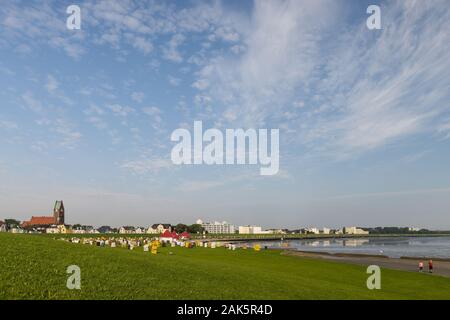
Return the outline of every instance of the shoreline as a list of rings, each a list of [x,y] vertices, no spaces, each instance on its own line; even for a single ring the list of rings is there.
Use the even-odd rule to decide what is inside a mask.
[[[346,258],[346,257],[351,258],[371,258],[394,259],[398,259],[409,260],[420,261],[418,260],[427,261],[429,260],[445,262],[450,262],[450,258],[431,257],[417,256],[408,256],[394,257],[390,257],[386,255],[379,255],[359,253],[350,253],[338,252],[334,253],[330,252],[312,251],[302,250],[298,250],[290,248],[270,248],[276,250],[299,252],[306,254],[310,254],[319,255],[339,257]]]
[[[432,275],[436,275],[450,278],[450,259],[436,258],[431,258],[433,260],[434,270],[432,274],[428,273],[427,262],[430,258],[419,257],[404,257],[396,258],[380,255],[351,254],[349,253],[328,253],[320,252],[300,251],[292,249],[272,249],[282,251],[280,255],[295,256],[306,258],[322,259],[344,263],[347,263],[366,266],[373,265],[377,265],[383,268],[397,270],[413,272],[418,273],[418,265],[419,261],[423,261],[425,266],[422,273]]]
[[[256,241],[278,241],[299,240],[322,239],[350,239],[373,238],[379,238],[390,237],[394,238],[409,237],[419,238],[426,237],[450,237],[450,234],[444,233],[438,233],[434,234],[378,234],[356,235],[348,235],[350,234],[342,235],[272,235],[268,235],[257,237],[228,237],[224,235],[223,237],[199,238],[193,237],[192,240],[196,240],[208,242],[215,241],[237,242]]]

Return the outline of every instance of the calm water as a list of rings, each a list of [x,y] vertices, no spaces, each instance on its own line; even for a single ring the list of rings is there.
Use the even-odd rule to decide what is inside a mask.
[[[382,237],[378,238],[341,239],[329,239],[287,240],[283,242],[290,245],[289,247],[304,251],[328,252],[333,253],[349,253],[360,254],[383,255],[397,258],[402,256],[421,257],[450,258],[450,237]],[[270,248],[278,248],[282,247],[282,242],[268,241],[261,244]]]

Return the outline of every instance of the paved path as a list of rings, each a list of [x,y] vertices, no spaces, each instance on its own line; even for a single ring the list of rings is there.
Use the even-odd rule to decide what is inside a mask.
[[[415,272],[418,272],[418,264],[421,258],[415,259],[404,259],[383,257],[356,255],[342,255],[319,253],[314,253],[290,250],[285,252],[282,254],[324,259],[367,266],[370,265],[377,265],[384,268],[392,269]],[[433,260],[434,270],[433,274],[442,275],[440,276],[450,277],[450,261],[443,261]],[[423,260],[424,264],[424,273],[428,273],[428,260]]]

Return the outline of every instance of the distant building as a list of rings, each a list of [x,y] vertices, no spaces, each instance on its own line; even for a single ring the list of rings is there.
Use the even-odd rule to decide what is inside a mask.
[[[53,215],[55,220],[55,224],[58,225],[64,225],[65,221],[65,211],[63,201],[56,201],[54,208],[54,213]]]
[[[272,234],[274,233],[273,230],[261,230],[263,229],[259,226],[239,226],[238,230],[239,234]]]
[[[306,228],[305,231],[306,233],[315,234],[320,234],[320,230],[317,228],[314,227],[310,228]]]
[[[154,224],[148,228],[146,233],[151,234],[160,234],[164,233],[167,229],[170,232],[172,232],[172,228],[171,224],[165,224],[159,223],[161,224]]]
[[[215,221],[214,223],[204,222],[200,219],[195,223],[201,225],[203,229],[207,232],[211,234],[234,234],[235,232],[235,226],[228,223],[226,221],[220,222]]]
[[[135,233],[135,227],[129,226],[122,226],[124,227],[120,227],[119,232],[121,234],[131,234]]]
[[[81,227],[86,231],[84,232],[88,234],[95,233],[99,233],[94,231],[96,231],[94,227],[92,226],[85,226],[87,225]]]
[[[102,227],[98,228],[99,233],[105,234],[109,233],[113,233],[115,231],[109,226],[100,226]]]
[[[345,227],[343,228],[343,232],[344,234],[357,235],[364,235],[369,234],[369,232],[364,230],[360,228],[354,227],[355,226],[351,227]]]
[[[162,242],[169,242],[171,243],[178,240],[180,238],[178,234],[175,231],[171,232],[168,230],[167,230],[162,233],[159,239]]]
[[[62,225],[58,225],[57,227],[59,231],[59,233],[63,234],[67,234],[72,232],[71,227],[67,225],[61,224]]]
[[[60,233],[60,232],[59,228],[55,225],[54,225],[52,226],[51,226],[47,228],[46,229],[46,233],[49,234],[56,234]]]
[[[20,225],[24,228],[43,227],[43,228],[52,226],[53,225],[63,225],[65,221],[65,211],[63,201],[56,201],[53,212],[53,216],[33,216],[29,221],[25,221]]]
[[[19,227],[14,227],[10,229],[9,232],[14,233],[24,233],[25,231],[25,230]]]
[[[325,228],[322,229],[322,233],[325,234],[330,234],[331,232],[332,231],[328,228],[323,227]]]
[[[187,232],[186,231],[182,232],[179,236],[180,236],[180,239],[185,240],[187,240],[191,238],[191,235]]]
[[[5,232],[7,231],[7,227],[5,222],[1,221],[0,222],[0,232]]]
[[[289,231],[286,229],[268,229],[267,232],[270,232],[272,234],[287,234]]]
[[[77,226],[72,228],[72,233],[77,234],[85,234],[86,232],[86,230],[81,226]]]
[[[144,234],[146,233],[146,229],[142,227],[137,227],[136,229],[135,227],[134,233],[139,234]]]

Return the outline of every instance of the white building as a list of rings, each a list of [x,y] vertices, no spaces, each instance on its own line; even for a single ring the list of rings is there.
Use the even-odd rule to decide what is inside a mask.
[[[269,232],[272,234],[286,234],[287,232],[285,230],[281,229],[270,229],[266,231]]]
[[[136,229],[135,227],[134,233],[139,234],[144,234],[146,233],[146,229],[142,227],[137,227]]]
[[[369,234],[369,232],[364,230],[363,229],[352,226],[353,227],[344,227],[343,229],[343,233],[345,234],[360,235],[364,235]]]
[[[262,229],[260,226],[239,226],[239,234],[273,234],[274,232],[270,230],[264,231]]]
[[[17,228],[14,228],[10,229],[10,232],[13,233],[25,233],[24,229],[16,227]]]
[[[135,232],[135,228],[130,226],[123,226],[119,228],[119,233],[122,234],[134,234]]]
[[[325,226],[322,230],[322,233],[325,234],[330,234],[330,230],[331,231],[329,228],[325,228]]]
[[[46,233],[49,234],[56,234],[60,233],[60,228],[59,230],[58,226],[52,226],[48,228],[46,228]]]
[[[311,228],[306,228],[305,230],[307,233],[320,234],[320,230],[317,228],[313,227]]]
[[[148,228],[146,233],[151,234],[161,234],[165,232],[167,229],[170,233],[172,230],[172,226],[169,224],[154,224]]]
[[[235,226],[228,223],[226,221],[220,222],[215,221],[214,223],[204,222],[203,221],[199,219],[196,223],[202,226],[205,231],[211,234],[234,234],[235,232]]]

